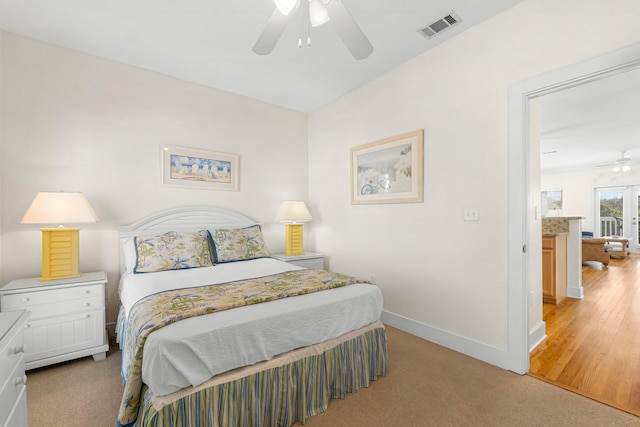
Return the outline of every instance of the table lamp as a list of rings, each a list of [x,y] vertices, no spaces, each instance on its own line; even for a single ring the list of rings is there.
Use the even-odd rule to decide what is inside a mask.
[[[285,250],[285,255],[289,256],[296,255],[300,255],[304,254],[303,245],[303,223],[312,220],[311,214],[303,201],[284,201],[281,205],[276,217],[275,221],[286,223]]]
[[[39,192],[27,210],[20,224],[59,224],[58,228],[42,228],[42,276],[41,281],[77,277],[81,276],[79,269],[79,228],[66,228],[61,224],[78,223],[91,223],[99,220],[88,201],[82,193],[76,192]]]

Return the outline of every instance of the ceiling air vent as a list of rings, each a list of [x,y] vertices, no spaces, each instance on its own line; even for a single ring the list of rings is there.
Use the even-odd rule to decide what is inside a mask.
[[[459,23],[463,21],[452,11],[451,13],[427,26],[417,31],[422,34],[428,38],[432,37],[446,29]]]

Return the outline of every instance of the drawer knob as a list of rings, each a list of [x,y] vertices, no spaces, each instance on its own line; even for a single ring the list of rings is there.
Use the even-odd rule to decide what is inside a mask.
[[[22,300],[22,302],[29,302],[30,300],[30,298],[28,297],[23,297]]]
[[[91,314],[87,314],[89,313],[83,315],[85,316],[82,317],[86,318],[90,318],[91,316]]]
[[[17,377],[14,381],[15,385],[17,386],[21,384],[25,384],[26,386],[27,381],[27,377],[28,376],[24,375],[21,377]]]
[[[91,292],[91,291],[87,289],[82,291],[84,292],[82,293],[86,294],[90,294]]]
[[[83,307],[88,307],[92,304],[88,302],[87,302],[83,304]]]
[[[14,354],[18,354],[25,353],[26,351],[26,346],[24,345],[19,345],[21,346],[16,346],[14,350]]]

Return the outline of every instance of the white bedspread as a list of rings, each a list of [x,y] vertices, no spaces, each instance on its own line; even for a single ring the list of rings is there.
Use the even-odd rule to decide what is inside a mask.
[[[350,286],[238,308],[186,319],[153,332],[146,341],[143,358],[142,379],[156,396],[165,395],[186,387],[199,385],[214,376],[232,369],[270,359],[279,354],[337,337],[379,320],[382,310],[382,294],[376,286],[369,284],[355,284]],[[124,274],[121,284],[121,300],[127,313],[135,302],[146,295],[177,287],[175,283],[183,283],[188,287],[220,283],[275,274],[300,268],[274,259],[261,259],[217,265],[213,267],[145,274]]]

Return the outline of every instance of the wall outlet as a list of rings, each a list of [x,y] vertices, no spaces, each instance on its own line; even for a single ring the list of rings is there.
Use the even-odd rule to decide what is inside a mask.
[[[477,207],[465,207],[464,210],[464,221],[479,221],[479,208]]]

